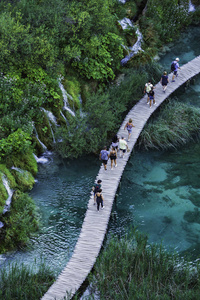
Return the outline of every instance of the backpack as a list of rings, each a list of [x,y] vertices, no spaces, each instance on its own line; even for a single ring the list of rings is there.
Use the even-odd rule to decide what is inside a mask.
[[[102,160],[106,160],[108,156],[107,151],[106,150],[102,150],[101,153],[101,158]]]
[[[95,184],[94,187],[94,192],[95,194],[100,190],[101,186],[100,184]]]
[[[171,65],[171,71],[175,71],[176,62],[173,61]]]

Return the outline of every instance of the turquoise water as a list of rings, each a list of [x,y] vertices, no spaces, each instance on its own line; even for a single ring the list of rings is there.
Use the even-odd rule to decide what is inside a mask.
[[[18,251],[0,256],[0,264],[6,264],[15,261],[22,261],[26,264],[32,264],[36,258],[39,262],[41,258],[45,258],[46,262],[58,273],[62,270],[72,253],[80,232],[92,186],[99,168],[99,162],[97,157],[83,157],[79,160],[61,160],[53,154],[48,157],[48,163],[43,164],[39,164],[39,171],[36,178],[36,183],[30,194],[34,200],[38,208],[42,225],[38,235],[32,238],[30,248],[25,251]]]
[[[136,227],[142,232],[146,233],[149,238],[149,242],[162,243],[167,248],[173,250],[175,249],[180,252],[186,252],[195,257],[199,256],[200,250],[200,180],[200,160],[199,156],[200,150],[200,143],[191,143],[176,151],[160,152],[151,151],[147,152],[136,151],[131,157],[124,172],[118,197],[112,212],[113,217],[110,223],[110,233],[123,235],[128,232],[130,227]],[[180,66],[186,63],[200,54],[200,27],[191,27],[187,32],[182,34],[181,39],[177,41],[176,45],[168,45],[168,52],[160,56],[160,63],[164,69],[169,71],[172,59],[180,57]],[[181,87],[174,95],[174,99],[200,108],[200,75],[193,79],[188,87]]]
[[[200,172],[200,163],[199,159],[200,145],[197,143],[192,145],[188,145],[181,150],[173,152],[134,152],[124,172],[118,199],[113,208],[112,217],[109,226],[109,233],[124,234],[133,226],[137,226],[140,230],[148,234],[151,242],[162,242],[166,247],[184,251],[191,249],[194,257],[198,255],[200,244],[199,238],[200,228],[199,220],[200,186],[199,182]],[[97,156],[83,157],[78,160],[61,160],[53,155],[49,155],[47,164],[40,164],[36,183],[31,194],[38,208],[42,224],[39,234],[32,239],[30,248],[25,251],[18,251],[4,255],[0,255],[0,264],[4,265],[13,261],[22,261],[27,264],[32,264],[35,259],[45,258],[47,263],[54,269],[56,274],[60,272],[70,258],[80,232],[92,186],[96,177],[100,164]],[[183,34],[181,39],[176,43],[176,47],[170,46],[169,51],[161,58],[160,63],[166,68],[170,66],[171,60],[178,56],[180,60],[180,65],[200,54],[200,28],[196,27]],[[196,77],[194,84],[186,89],[180,89],[178,96],[179,100],[187,102],[192,105],[200,106],[200,77]]]

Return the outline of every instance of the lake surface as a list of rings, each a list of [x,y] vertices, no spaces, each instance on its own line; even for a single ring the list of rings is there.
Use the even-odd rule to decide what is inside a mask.
[[[169,249],[174,248],[179,251],[192,250],[193,257],[199,256],[200,242],[199,238],[200,228],[199,222],[200,192],[200,161],[199,157],[200,149],[200,143],[188,145],[177,151],[161,152],[135,152],[131,157],[124,172],[117,202],[114,204],[112,213],[113,217],[110,222],[108,234],[125,234],[130,227],[137,226],[139,230],[148,234],[150,243],[163,241],[164,246]],[[91,190],[100,166],[98,157],[92,156],[70,161],[60,159],[53,155],[48,155],[48,163],[39,165],[36,184],[30,194],[38,207],[41,216],[42,226],[38,235],[31,240],[31,246],[28,251],[17,251],[0,256],[0,264],[4,265],[14,261],[21,261],[27,264],[33,263],[36,259],[45,258],[47,263],[54,269],[56,274],[62,270],[71,256],[80,232]],[[176,47],[171,45],[167,52],[161,58],[160,63],[169,71],[172,59],[180,57],[180,66],[200,54],[200,27],[194,27],[183,33],[181,39],[176,43]],[[195,84],[177,94],[179,100],[184,101],[200,108],[200,77],[196,77]]]

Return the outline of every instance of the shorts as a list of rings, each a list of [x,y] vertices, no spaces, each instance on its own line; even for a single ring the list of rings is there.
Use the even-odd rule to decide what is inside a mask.
[[[176,75],[177,73],[177,69],[176,72],[175,70],[173,74]]]
[[[131,133],[132,131],[132,127],[131,129],[127,129],[128,133]]]
[[[151,92],[146,92],[146,93],[148,96],[149,98],[149,93]]]
[[[118,142],[114,143],[113,141],[112,143],[112,147],[115,147],[113,148],[118,149]]]
[[[162,86],[167,86],[167,83],[169,82],[162,82]]]
[[[152,96],[150,96],[150,100],[153,100],[155,98]]]
[[[112,160],[116,160],[116,156],[111,155],[110,158]]]
[[[107,160],[102,160],[103,164],[107,165]]]
[[[120,149],[120,152],[121,150],[124,154],[126,151],[126,149]]]

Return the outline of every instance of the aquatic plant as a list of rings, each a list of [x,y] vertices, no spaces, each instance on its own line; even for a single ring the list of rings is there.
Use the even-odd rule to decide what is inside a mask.
[[[170,101],[170,103],[164,105],[160,111],[159,115],[157,119],[150,120],[142,132],[139,138],[138,143],[139,147],[143,147],[147,150],[151,148],[158,149],[178,148],[181,145],[185,144],[189,141],[194,139],[194,137],[198,135],[199,131],[200,123],[200,111],[199,109],[180,102],[174,101],[175,102]]]
[[[20,300],[39,300],[50,286],[52,285],[55,279],[55,276],[52,270],[43,262],[39,262],[39,264],[36,260],[34,266],[27,266],[23,264],[15,263],[16,264],[11,264],[7,267],[0,268],[0,298],[6,300],[11,300],[15,299]]]
[[[192,264],[185,258],[181,258],[175,253],[169,253],[160,245],[148,244],[148,238],[136,231],[129,236],[118,238],[114,237],[109,241],[104,250],[98,259],[94,268],[94,272],[90,277],[90,282],[94,289],[98,294],[101,299],[167,299],[199,299],[200,285],[198,278],[200,274],[199,262]]]

